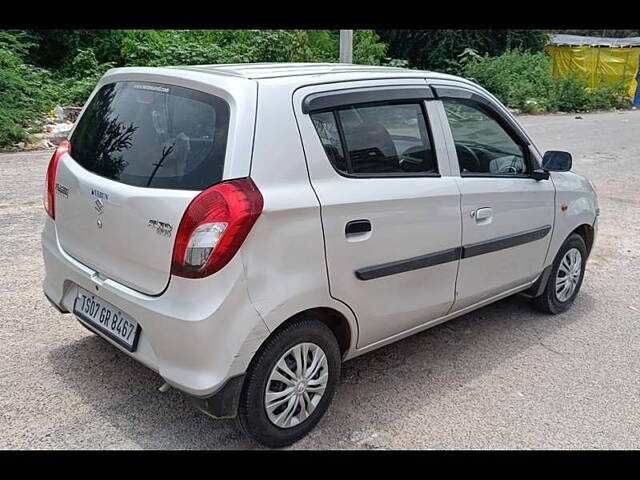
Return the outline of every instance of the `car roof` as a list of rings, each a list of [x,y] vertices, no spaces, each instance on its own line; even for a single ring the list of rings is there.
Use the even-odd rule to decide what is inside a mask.
[[[275,83],[293,89],[310,84],[390,79],[424,79],[429,83],[434,81],[443,80],[464,84],[478,88],[478,84],[462,77],[430,71],[395,67],[338,63],[292,63],[249,63],[227,64],[195,65],[156,67],[123,67],[112,69],[104,75],[108,76],[118,73],[126,74],[161,75],[171,72],[172,76],[179,76],[180,71],[193,74],[222,78],[229,80],[236,78],[248,81]]]
[[[422,77],[427,72],[393,67],[335,63],[244,63],[242,64],[224,64],[181,66],[173,66],[168,68],[191,70],[220,75],[228,75],[257,80],[262,79],[287,77],[352,73],[360,77],[365,77],[369,74],[377,75],[381,73],[390,74],[404,74],[411,73]]]
[[[238,77],[253,80],[280,79],[289,79],[293,77],[304,77],[299,80],[303,82],[310,77],[325,77],[328,81],[332,77],[341,77],[341,80],[349,79],[358,80],[378,78],[382,76],[389,78],[397,77],[436,78],[468,82],[467,80],[456,76],[423,70],[417,70],[397,67],[336,63],[244,63],[240,64],[223,64],[180,66],[172,66],[167,68],[194,71],[211,74]]]

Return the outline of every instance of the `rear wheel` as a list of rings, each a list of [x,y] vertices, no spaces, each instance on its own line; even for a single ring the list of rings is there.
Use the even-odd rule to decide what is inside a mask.
[[[340,372],[341,361],[338,343],[331,330],[320,321],[308,317],[287,326],[273,335],[257,353],[248,370],[241,396],[238,413],[239,423],[246,434],[261,444],[271,447],[282,447],[293,443],[307,434],[320,420],[330,404]]]
[[[560,249],[554,261],[552,271],[548,279],[547,284],[542,294],[533,300],[534,305],[540,310],[547,313],[556,314],[566,311],[572,304],[580,289],[583,280],[587,256],[586,244],[581,236],[574,233],[568,238]]]

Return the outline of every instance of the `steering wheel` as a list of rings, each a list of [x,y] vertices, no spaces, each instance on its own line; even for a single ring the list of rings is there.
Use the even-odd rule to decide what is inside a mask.
[[[415,145],[408,148],[401,153],[399,157],[399,164],[403,171],[410,172],[421,172],[425,170],[433,169],[433,165],[429,158],[428,153],[423,145]]]
[[[414,164],[421,164],[425,159],[420,157],[422,156],[423,158],[426,153],[424,147],[419,145],[418,145],[407,148],[400,155],[400,161],[409,163]]]
[[[464,149],[465,154],[462,157],[457,151],[459,158],[459,164],[462,170],[464,164],[464,169],[473,172],[480,172],[481,163],[476,153],[471,148],[464,144],[460,143],[456,143],[456,150],[460,149]],[[471,159],[473,164],[472,168],[465,164],[467,159]]]

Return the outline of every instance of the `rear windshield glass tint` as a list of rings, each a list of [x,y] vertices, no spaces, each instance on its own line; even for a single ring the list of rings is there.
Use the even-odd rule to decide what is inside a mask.
[[[229,119],[229,106],[223,99],[203,92],[177,86],[154,83],[118,82],[103,86],[94,97],[79,121],[71,138],[72,150],[71,156],[87,170],[104,177],[134,186],[190,190],[202,190],[222,180]]]

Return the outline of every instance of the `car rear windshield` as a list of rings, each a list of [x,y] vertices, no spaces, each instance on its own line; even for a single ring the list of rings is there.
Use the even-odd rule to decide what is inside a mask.
[[[71,157],[86,169],[98,175],[130,185],[145,187],[190,190],[202,190],[222,180],[229,121],[229,106],[226,101],[213,95],[191,89],[158,83],[125,81],[107,84],[98,91],[78,122],[71,137]]]

